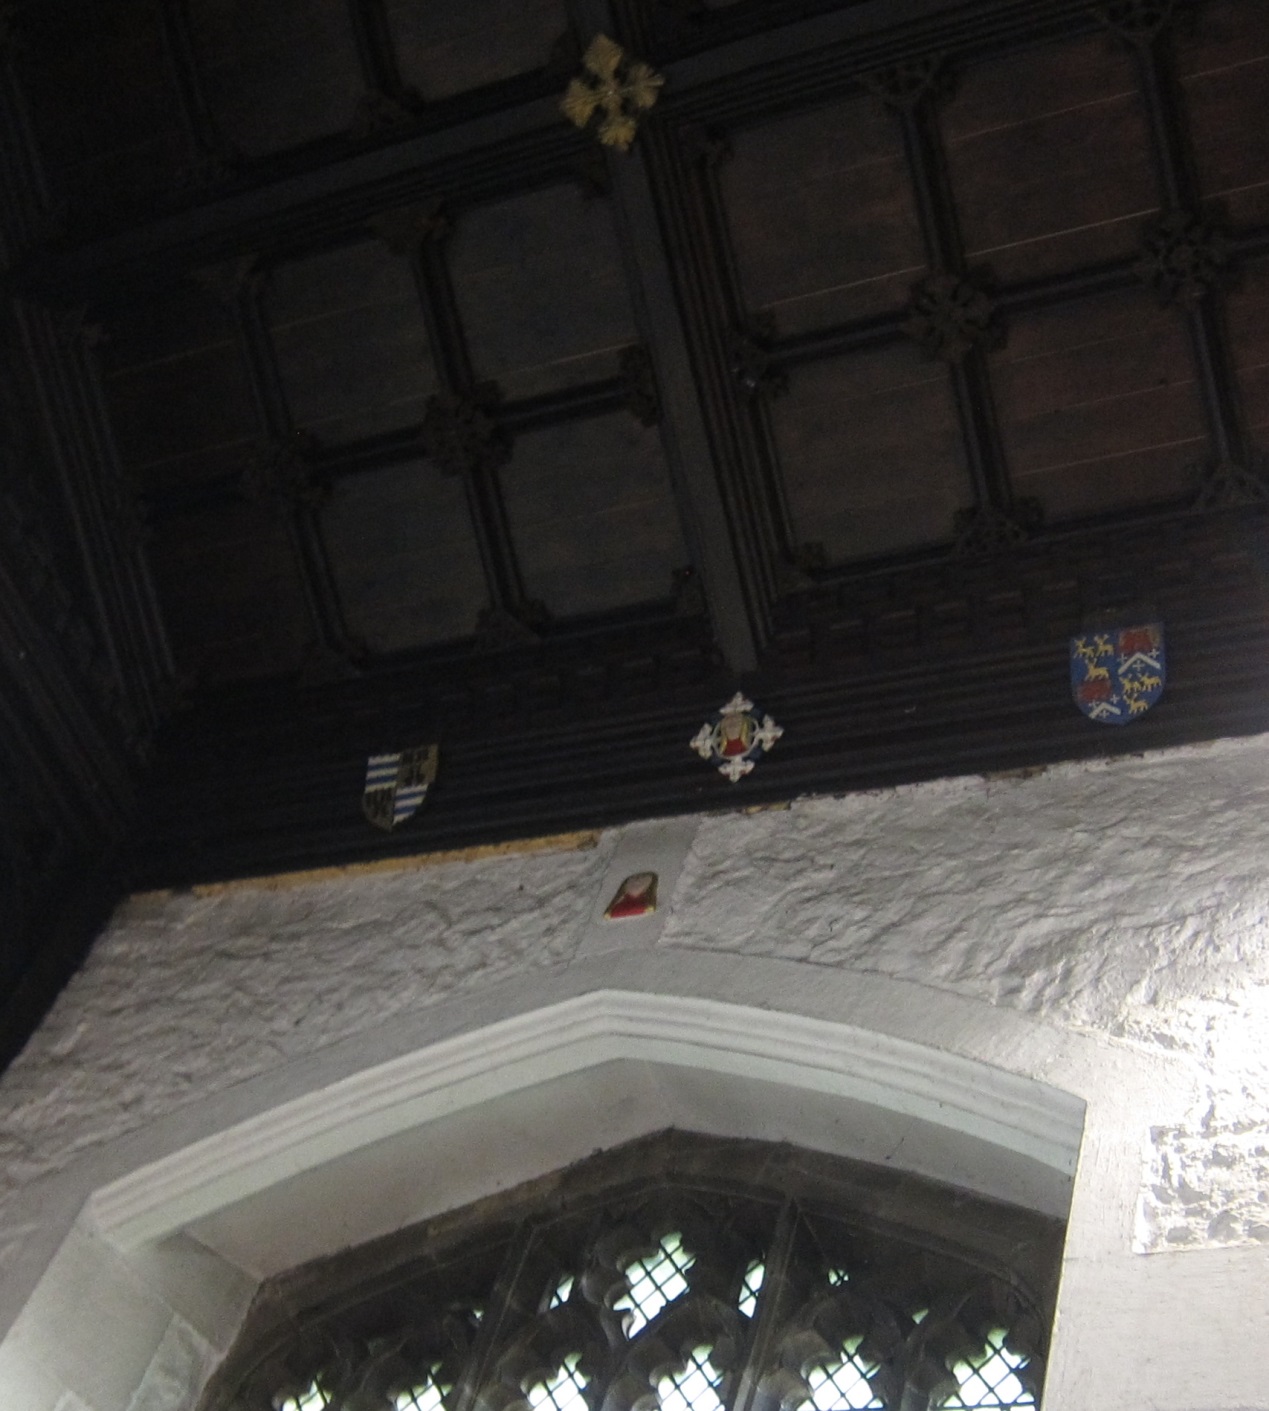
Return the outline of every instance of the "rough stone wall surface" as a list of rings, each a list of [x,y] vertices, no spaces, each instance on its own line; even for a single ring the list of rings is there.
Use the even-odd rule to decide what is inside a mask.
[[[786,809],[703,817],[683,867],[660,943],[663,955],[687,947],[879,973],[1021,1010],[1049,1024],[1095,1032],[1192,1062],[1196,1103],[1184,1122],[1143,1134],[1146,1170],[1137,1233],[1139,1249],[1258,1242],[1269,1235],[1269,1042],[1269,879],[1269,740],[1260,737],[1101,763],[1062,766],[1033,777],[953,780],[843,798],[803,800]],[[453,994],[572,959],[617,841],[611,833],[592,851],[512,856],[290,887],[136,899],[124,906],[42,1029],[0,1084],[0,1247],[7,1197],[66,1166],[78,1153],[149,1123],[185,1104]]]
[[[196,1099],[471,986],[570,959],[612,846],[608,839],[590,850],[515,855],[293,886],[139,897],[125,903],[36,1036],[0,1082],[0,1233],[6,1195],[65,1166],[79,1151],[125,1134]]]
[[[1269,1241],[1269,759],[1269,742],[1259,737],[1097,764],[1060,766],[1033,777],[961,779],[837,799],[802,801],[787,811],[705,818],[682,870],[678,903],[662,937],[662,945],[716,949],[882,973],[1020,1009],[1041,1019],[1192,1058],[1199,1101],[1184,1124],[1151,1132],[1136,1243],[1142,1250]]]

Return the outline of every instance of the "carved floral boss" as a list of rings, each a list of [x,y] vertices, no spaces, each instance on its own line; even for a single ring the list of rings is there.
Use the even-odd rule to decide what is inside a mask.
[[[562,113],[579,128],[586,128],[598,114],[597,137],[602,144],[628,151],[635,137],[640,119],[656,102],[665,80],[646,63],[631,59],[621,45],[601,33],[591,43],[582,58],[583,74],[570,81],[560,105]]]

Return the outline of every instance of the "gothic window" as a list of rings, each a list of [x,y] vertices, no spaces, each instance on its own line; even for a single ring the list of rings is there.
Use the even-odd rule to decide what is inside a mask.
[[[934,1411],[1029,1411],[1038,1406],[1062,1231],[1056,1221],[910,1176],[793,1149],[667,1133],[596,1157],[571,1170],[272,1282],[259,1295],[245,1334],[202,1400],[204,1411]]]

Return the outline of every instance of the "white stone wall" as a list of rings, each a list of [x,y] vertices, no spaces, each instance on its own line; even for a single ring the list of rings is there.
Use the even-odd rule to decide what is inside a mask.
[[[179,1309],[177,1293],[155,1314],[143,1390],[86,1401],[71,1372],[46,1375],[27,1300],[89,1192],[166,1151],[395,1054],[601,984],[721,997],[871,1026],[1052,1084],[1089,1102],[1089,1128],[1076,1187],[1048,1410],[1131,1404],[1176,1408],[1269,1406],[1260,1347],[1269,1343],[1269,738],[1253,738],[1006,778],[971,778],[609,832],[582,850],[506,856],[289,885],[140,898],[127,902],[0,1089],[0,1327],[17,1320],[0,1354],[0,1404],[116,1411],[183,1405],[190,1381],[164,1371],[175,1352],[202,1367],[231,1333],[244,1290],[226,1296],[214,1316]],[[596,919],[616,878],[654,863],[662,878],[661,909],[652,921],[605,926]],[[5,1398],[6,1380],[39,1390]]]
[[[463,990],[570,960],[612,847],[611,838],[586,850],[498,857],[312,884],[142,896],[125,903],[54,1011],[0,1083],[0,1230],[7,1195],[62,1168],[86,1147],[113,1140],[197,1099]]]
[[[1252,739],[1093,765],[1062,766],[1033,777],[958,780],[794,805],[788,812],[705,818],[689,856],[664,944],[784,958],[878,973],[948,990],[1192,1060],[1201,1095],[1183,1124],[1153,1130],[1138,1236],[1142,1248],[1269,1241],[1269,741]]]

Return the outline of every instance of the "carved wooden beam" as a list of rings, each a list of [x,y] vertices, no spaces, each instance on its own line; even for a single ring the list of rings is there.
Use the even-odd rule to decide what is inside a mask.
[[[1146,234],[1138,272],[1164,303],[1179,305],[1185,317],[1216,466],[1234,466],[1250,472],[1250,444],[1243,417],[1224,314],[1223,286],[1231,245],[1204,211],[1176,65],[1173,38],[1176,6],[1169,0],[1118,0],[1101,8],[1098,15],[1133,52],[1150,127],[1152,152],[1164,215]]]

